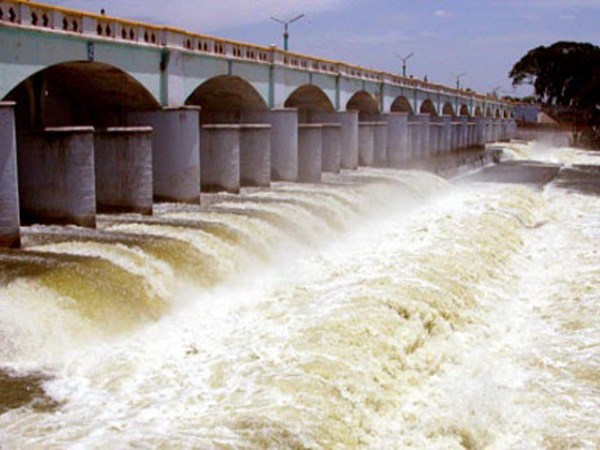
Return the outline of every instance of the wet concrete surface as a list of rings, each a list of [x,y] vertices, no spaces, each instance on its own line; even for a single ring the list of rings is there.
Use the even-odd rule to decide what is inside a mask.
[[[592,165],[571,165],[567,166],[558,164],[544,163],[532,161],[504,161],[497,164],[483,168],[482,170],[464,177],[462,181],[513,183],[529,185],[540,189],[550,183],[555,186],[586,195],[600,195],[600,166]]]

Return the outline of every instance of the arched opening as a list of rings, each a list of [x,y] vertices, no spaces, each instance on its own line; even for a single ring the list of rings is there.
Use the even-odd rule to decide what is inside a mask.
[[[446,116],[455,116],[455,112],[453,107],[451,103],[450,102],[446,102],[443,107],[442,114]]]
[[[503,114],[503,118],[506,119],[510,118],[509,117],[508,111],[505,110]]]
[[[482,108],[479,106],[477,106],[475,110],[475,117],[482,117],[483,113],[482,112]]]
[[[459,113],[460,116],[466,117],[470,116],[468,106],[464,104],[462,105],[461,105]]]
[[[403,96],[398,96],[394,101],[391,106],[391,111],[394,112],[404,112],[409,114],[413,114],[413,109],[410,103],[407,98]]]
[[[495,116],[495,118],[499,118],[497,119],[501,118],[501,113],[500,109],[496,109]]]
[[[238,123],[243,122],[243,114],[269,109],[267,105],[259,93],[255,90],[253,86],[241,77],[224,75],[211,78],[202,84],[190,95],[186,101],[186,105],[193,105],[201,107],[201,119],[202,123]]]
[[[318,87],[311,85],[303,85],[293,91],[287,99],[284,104],[285,107],[296,108],[298,109],[299,122],[304,123],[310,122],[313,116],[326,112],[334,112],[335,108],[325,93]]]
[[[352,96],[347,103],[346,108],[349,111],[355,110],[359,112],[359,120],[364,121],[373,119],[380,114],[379,103],[375,97],[366,91],[359,91]]]
[[[488,107],[486,108],[486,112],[485,116],[488,117],[493,117],[492,115],[492,111],[490,107]]]
[[[122,70],[103,63],[74,61],[51,66],[29,77],[14,88],[4,99],[16,102],[15,114],[17,130],[29,130],[47,127],[89,125],[100,127],[124,125],[127,112],[153,110],[161,107],[149,91],[137,80]]]
[[[430,99],[426,99],[421,105],[420,109],[420,113],[423,114],[429,114],[432,116],[437,116],[437,112],[433,103]]]

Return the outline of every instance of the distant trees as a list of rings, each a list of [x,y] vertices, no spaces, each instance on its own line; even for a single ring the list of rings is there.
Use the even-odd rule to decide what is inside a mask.
[[[587,43],[567,42],[561,41],[547,47],[542,46],[532,49],[514,65],[509,75],[513,81],[513,85],[530,84],[534,87],[536,100],[541,103],[560,121],[567,122],[572,125],[576,140],[582,145],[600,148],[600,47]]]

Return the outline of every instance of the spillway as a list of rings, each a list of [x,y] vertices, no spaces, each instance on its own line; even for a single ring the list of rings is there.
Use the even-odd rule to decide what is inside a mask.
[[[358,171],[324,175],[321,184],[274,183],[271,189],[242,189],[242,195],[206,195],[201,205],[160,203],[151,217],[133,214],[99,216],[97,230],[37,225],[23,230],[23,251],[0,251],[0,448],[101,448],[306,449],[596,448],[600,443],[600,254],[600,196],[559,183],[494,182],[471,175],[448,181],[426,172],[363,168]],[[600,165],[600,156],[570,148],[550,149],[514,143],[505,150],[515,165],[526,159],[560,166],[559,171]]]

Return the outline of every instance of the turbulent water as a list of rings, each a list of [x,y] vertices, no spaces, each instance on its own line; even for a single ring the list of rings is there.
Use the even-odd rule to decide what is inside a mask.
[[[396,449],[407,448],[430,449],[600,449],[600,198],[549,185],[541,189],[517,184],[448,182],[425,172],[368,169],[329,178],[321,185],[277,184],[270,190],[250,190],[239,196],[206,197],[204,206],[159,204],[152,219],[135,216],[100,217],[98,230],[39,226],[24,231],[25,251],[0,253],[0,447],[8,448]],[[600,165],[599,157],[569,149],[542,149],[516,144],[506,151],[513,158]]]

